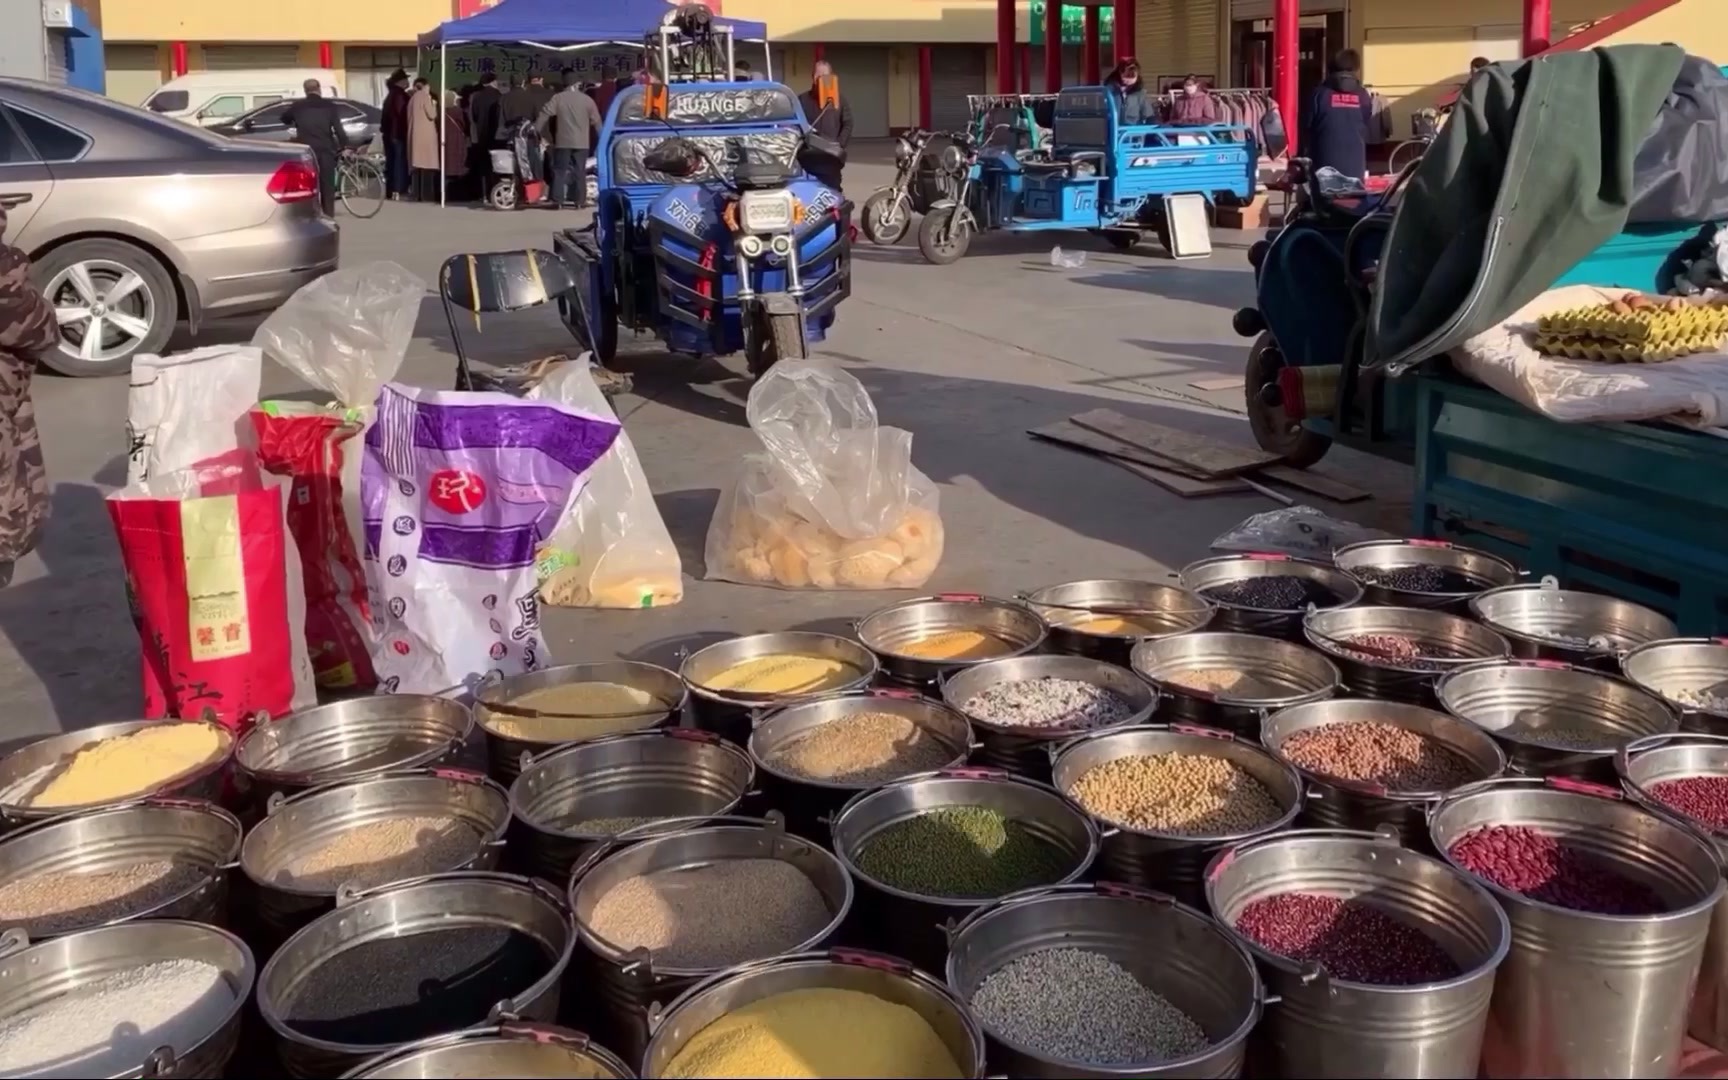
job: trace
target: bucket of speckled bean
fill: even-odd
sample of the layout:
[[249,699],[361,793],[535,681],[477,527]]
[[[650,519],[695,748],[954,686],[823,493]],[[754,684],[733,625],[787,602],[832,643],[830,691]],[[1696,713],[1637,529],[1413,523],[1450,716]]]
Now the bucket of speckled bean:
[[1182,586],[1218,607],[1210,625],[1216,631],[1266,635],[1300,642],[1304,615],[1312,608],[1321,610],[1348,607],[1362,600],[1363,586],[1353,576],[1327,563],[1293,558],[1285,554],[1257,554],[1215,556],[1188,565],[1179,573]]
[[764,711],[870,686],[879,672],[878,660],[871,650],[849,638],[817,632],[786,631],[742,636],[709,645],[684,658],[678,673],[689,688],[691,713],[697,728],[713,732],[741,746],[747,741],[754,720]]
[[1254,744],[1217,729],[1188,725],[1140,725],[1079,737],[1056,750],[1053,761],[1054,786],[1092,816],[1100,830],[1099,877],[1168,892],[1183,902],[1198,906],[1204,904],[1204,867],[1221,847],[1288,828],[1303,809],[1303,784],[1295,770]]
[[1338,667],[1345,685],[1357,696],[1422,705],[1435,704],[1434,684],[1443,673],[1476,662],[1506,658],[1511,654],[1507,642],[1495,632],[1470,619],[1437,609],[1365,606],[1311,613],[1304,619],[1304,635],[1311,646],[1328,656]]
[[1260,744],[1300,773],[1308,787],[1302,820],[1307,825],[1372,831],[1384,825],[1395,829],[1404,845],[1415,850],[1427,850],[1427,812],[1447,792],[1470,783],[1499,776],[1506,768],[1506,758],[1498,743],[1481,728],[1440,711],[1409,704],[1356,699],[1333,699],[1283,710],[1268,717],[1262,728]]
[[1145,722],[1158,707],[1159,693],[1131,670],[1083,656],[1039,655],[986,662],[942,678],[942,700],[969,719],[979,740],[976,762],[1043,781],[1050,778],[1050,750],[1061,742],[1087,732]]
[[1208,631],[1140,642],[1131,652],[1132,670],[1162,691],[1159,718],[1228,730],[1250,740],[1257,738],[1263,718],[1273,711],[1332,697],[1341,691],[1341,676],[1335,663],[1316,650],[1284,640],[1252,634]]
[[551,1080],[565,1077],[580,1080],[631,1080],[635,1070],[584,1033],[548,1024],[504,1022],[418,1041],[368,1061],[344,1075],[345,1080],[423,1080],[427,1078],[460,1078],[464,1080]]
[[1254,962],[1244,949],[1204,913],[1176,902],[1168,895],[1114,883],[1070,885],[1016,895],[974,913],[954,930],[946,972],[948,985],[972,1010],[987,1034],[989,1065],[995,1074],[1031,1078],[1234,1077],[1241,1075],[1247,1039],[1261,1018],[1263,990]]
[[40,739],[0,758],[0,831],[31,821],[120,804],[156,794],[214,799],[220,794],[225,771],[236,750],[234,734],[218,722],[199,720],[152,720],[116,722]]
[[1249,1053],[1253,1075],[1349,1080],[1363,1077],[1462,1078],[1478,1076],[1493,989],[1512,940],[1507,916],[1485,888],[1444,861],[1403,848],[1390,833],[1313,828],[1253,840],[1218,853],[1207,870],[1206,899],[1215,918],[1258,959],[1271,998]]
[[1495,990],[1484,1060],[1485,1074],[1495,1077],[1667,1077],[1679,1070],[1690,1005],[1715,907],[1723,895],[1722,867],[1711,840],[1676,818],[1648,812],[1611,787],[1562,777],[1498,779],[1457,790],[1435,808],[1430,825],[1432,844],[1450,863],[1492,891],[1510,919],[1514,941]]
[[923,689],[930,689],[944,673],[956,672],[981,663],[1035,653],[1043,646],[1049,631],[1045,621],[1033,610],[1019,602],[976,595],[953,593],[901,601],[872,613],[857,623],[857,638],[879,659],[884,676],[897,683]]
[[730,969],[694,985],[666,1009],[656,1009],[653,1036],[644,1055],[641,1074],[647,1080],[697,1080],[709,1077],[786,1077],[819,1080],[872,1077],[902,1080],[978,1080],[985,1075],[985,1038],[973,1015],[943,983],[897,957],[851,949],[790,955]]
[[1491,553],[1440,540],[1418,539],[1385,539],[1356,542],[1335,550],[1332,563],[1364,584],[1366,604],[1441,609],[1463,614],[1471,598],[1487,590],[1517,583],[1520,573],[1514,564]]
[[932,971],[941,970],[947,953],[946,926],[981,906],[1023,889],[1069,883],[1085,875],[1098,855],[1099,833],[1088,814],[1051,786],[995,769],[965,766],[908,778],[853,797],[833,820],[833,850],[858,884],[856,929],[859,939]]
[[1191,632],[1205,628],[1214,616],[1215,606],[1188,590],[1166,583],[1127,579],[1086,579],[1043,587],[1021,597],[1049,626],[1049,645],[1053,651],[1076,654],[1126,666],[1133,645],[1141,640]]
[[1710,734],[1728,734],[1728,638],[1681,638],[1653,642],[1628,651],[1620,660],[1621,673],[1637,686],[1662,698],[1680,711],[1682,730]]

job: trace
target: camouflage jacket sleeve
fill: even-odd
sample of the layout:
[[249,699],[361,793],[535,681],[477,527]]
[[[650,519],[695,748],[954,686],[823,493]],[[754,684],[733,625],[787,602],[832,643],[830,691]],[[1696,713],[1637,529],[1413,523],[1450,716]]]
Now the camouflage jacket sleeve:
[[[0,244],[0,352],[11,353],[23,357],[31,357],[54,346],[58,340],[58,329],[55,310],[29,279],[29,259],[15,247]],[[0,214],[0,230],[4,225],[4,217]]]

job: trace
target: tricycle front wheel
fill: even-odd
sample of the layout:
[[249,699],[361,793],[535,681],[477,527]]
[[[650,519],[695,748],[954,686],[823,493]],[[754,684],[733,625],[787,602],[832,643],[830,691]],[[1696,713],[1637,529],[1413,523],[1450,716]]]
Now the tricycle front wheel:
[[927,261],[936,265],[950,265],[965,256],[971,243],[973,228],[969,218],[957,217],[957,208],[947,207],[934,210],[925,216],[920,225],[918,237],[919,250]]
[[873,193],[866,201],[861,212],[861,230],[871,243],[881,246],[892,246],[899,243],[910,230],[912,221],[911,202],[890,188]]
[[1276,345],[1269,332],[1260,334],[1251,349],[1244,374],[1245,405],[1252,432],[1259,447],[1269,453],[1278,454],[1289,466],[1306,468],[1320,461],[1330,449],[1333,440],[1305,428],[1300,422],[1289,419],[1281,405],[1268,405],[1262,399],[1262,389],[1277,379]]

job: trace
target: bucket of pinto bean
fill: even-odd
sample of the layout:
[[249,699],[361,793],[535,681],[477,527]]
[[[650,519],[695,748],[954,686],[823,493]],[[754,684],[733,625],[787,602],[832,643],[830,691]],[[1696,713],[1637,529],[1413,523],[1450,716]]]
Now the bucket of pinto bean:
[[1435,808],[1430,825],[1431,842],[1450,864],[1494,892],[1510,921],[1513,941],[1494,992],[1483,1065],[1487,1076],[1522,1078],[1562,1076],[1672,1076],[1680,1070],[1689,1006],[1715,908],[1723,894],[1722,867],[1711,840],[1676,817],[1650,812],[1609,786],[1563,777],[1514,777],[1482,782],[1455,791]]
[[1499,634],[1475,621],[1444,611],[1416,608],[1358,606],[1344,609],[1311,612],[1304,618],[1304,633],[1309,644],[1332,659],[1353,695],[1421,705],[1433,705],[1435,681],[1445,673],[1473,662],[1510,657],[1510,644]]

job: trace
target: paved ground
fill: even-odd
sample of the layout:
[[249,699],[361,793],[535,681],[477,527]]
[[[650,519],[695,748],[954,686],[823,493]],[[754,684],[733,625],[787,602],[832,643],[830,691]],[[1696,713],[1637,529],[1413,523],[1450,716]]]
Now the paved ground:
[[[1031,441],[1023,431],[1106,402],[1130,414],[1248,442],[1246,425],[1223,410],[1240,410],[1239,392],[1205,394],[1188,386],[1193,379],[1240,373],[1245,345],[1229,331],[1229,314],[1252,296],[1243,235],[1220,232],[1211,259],[1177,264],[1152,251],[1122,256],[1083,236],[1071,243],[1088,255],[1080,270],[1053,268],[1049,239],[986,237],[955,267],[925,266],[912,246],[858,251],[855,288],[826,350],[869,387],[884,422],[912,430],[916,463],[940,484],[950,544],[932,588],[1006,594],[1081,576],[1157,576],[1202,555],[1222,528],[1273,505],[1261,495],[1182,501],[1116,467]],[[126,380],[76,381],[44,375],[35,389],[54,494],[54,517],[40,551],[20,565],[14,585],[0,595],[0,742],[136,714],[138,652],[103,494],[124,482]],[[685,561],[686,601],[648,613],[550,610],[546,622],[555,658],[566,661],[624,656],[668,657],[680,644],[764,629],[840,625],[892,599],[891,595],[791,592],[704,582],[701,551],[715,500],[755,441],[742,419],[746,384],[735,366],[666,357],[644,343],[628,347],[636,390],[618,405]],[[535,209],[506,215],[481,210],[391,204],[372,221],[344,221],[344,262],[396,259],[429,281],[451,253],[542,245],[564,215]],[[512,363],[573,347],[552,312],[488,318],[477,352]],[[447,387],[453,370],[447,328],[437,302],[429,298],[402,378]],[[1339,452],[1325,470],[1384,493],[1360,512],[1395,521],[1409,484],[1399,470]],[[847,180],[857,199],[888,177],[882,166],[855,166]],[[198,344],[250,338],[251,324],[208,330]],[[298,388],[292,375],[267,371],[266,392],[279,395]]]

